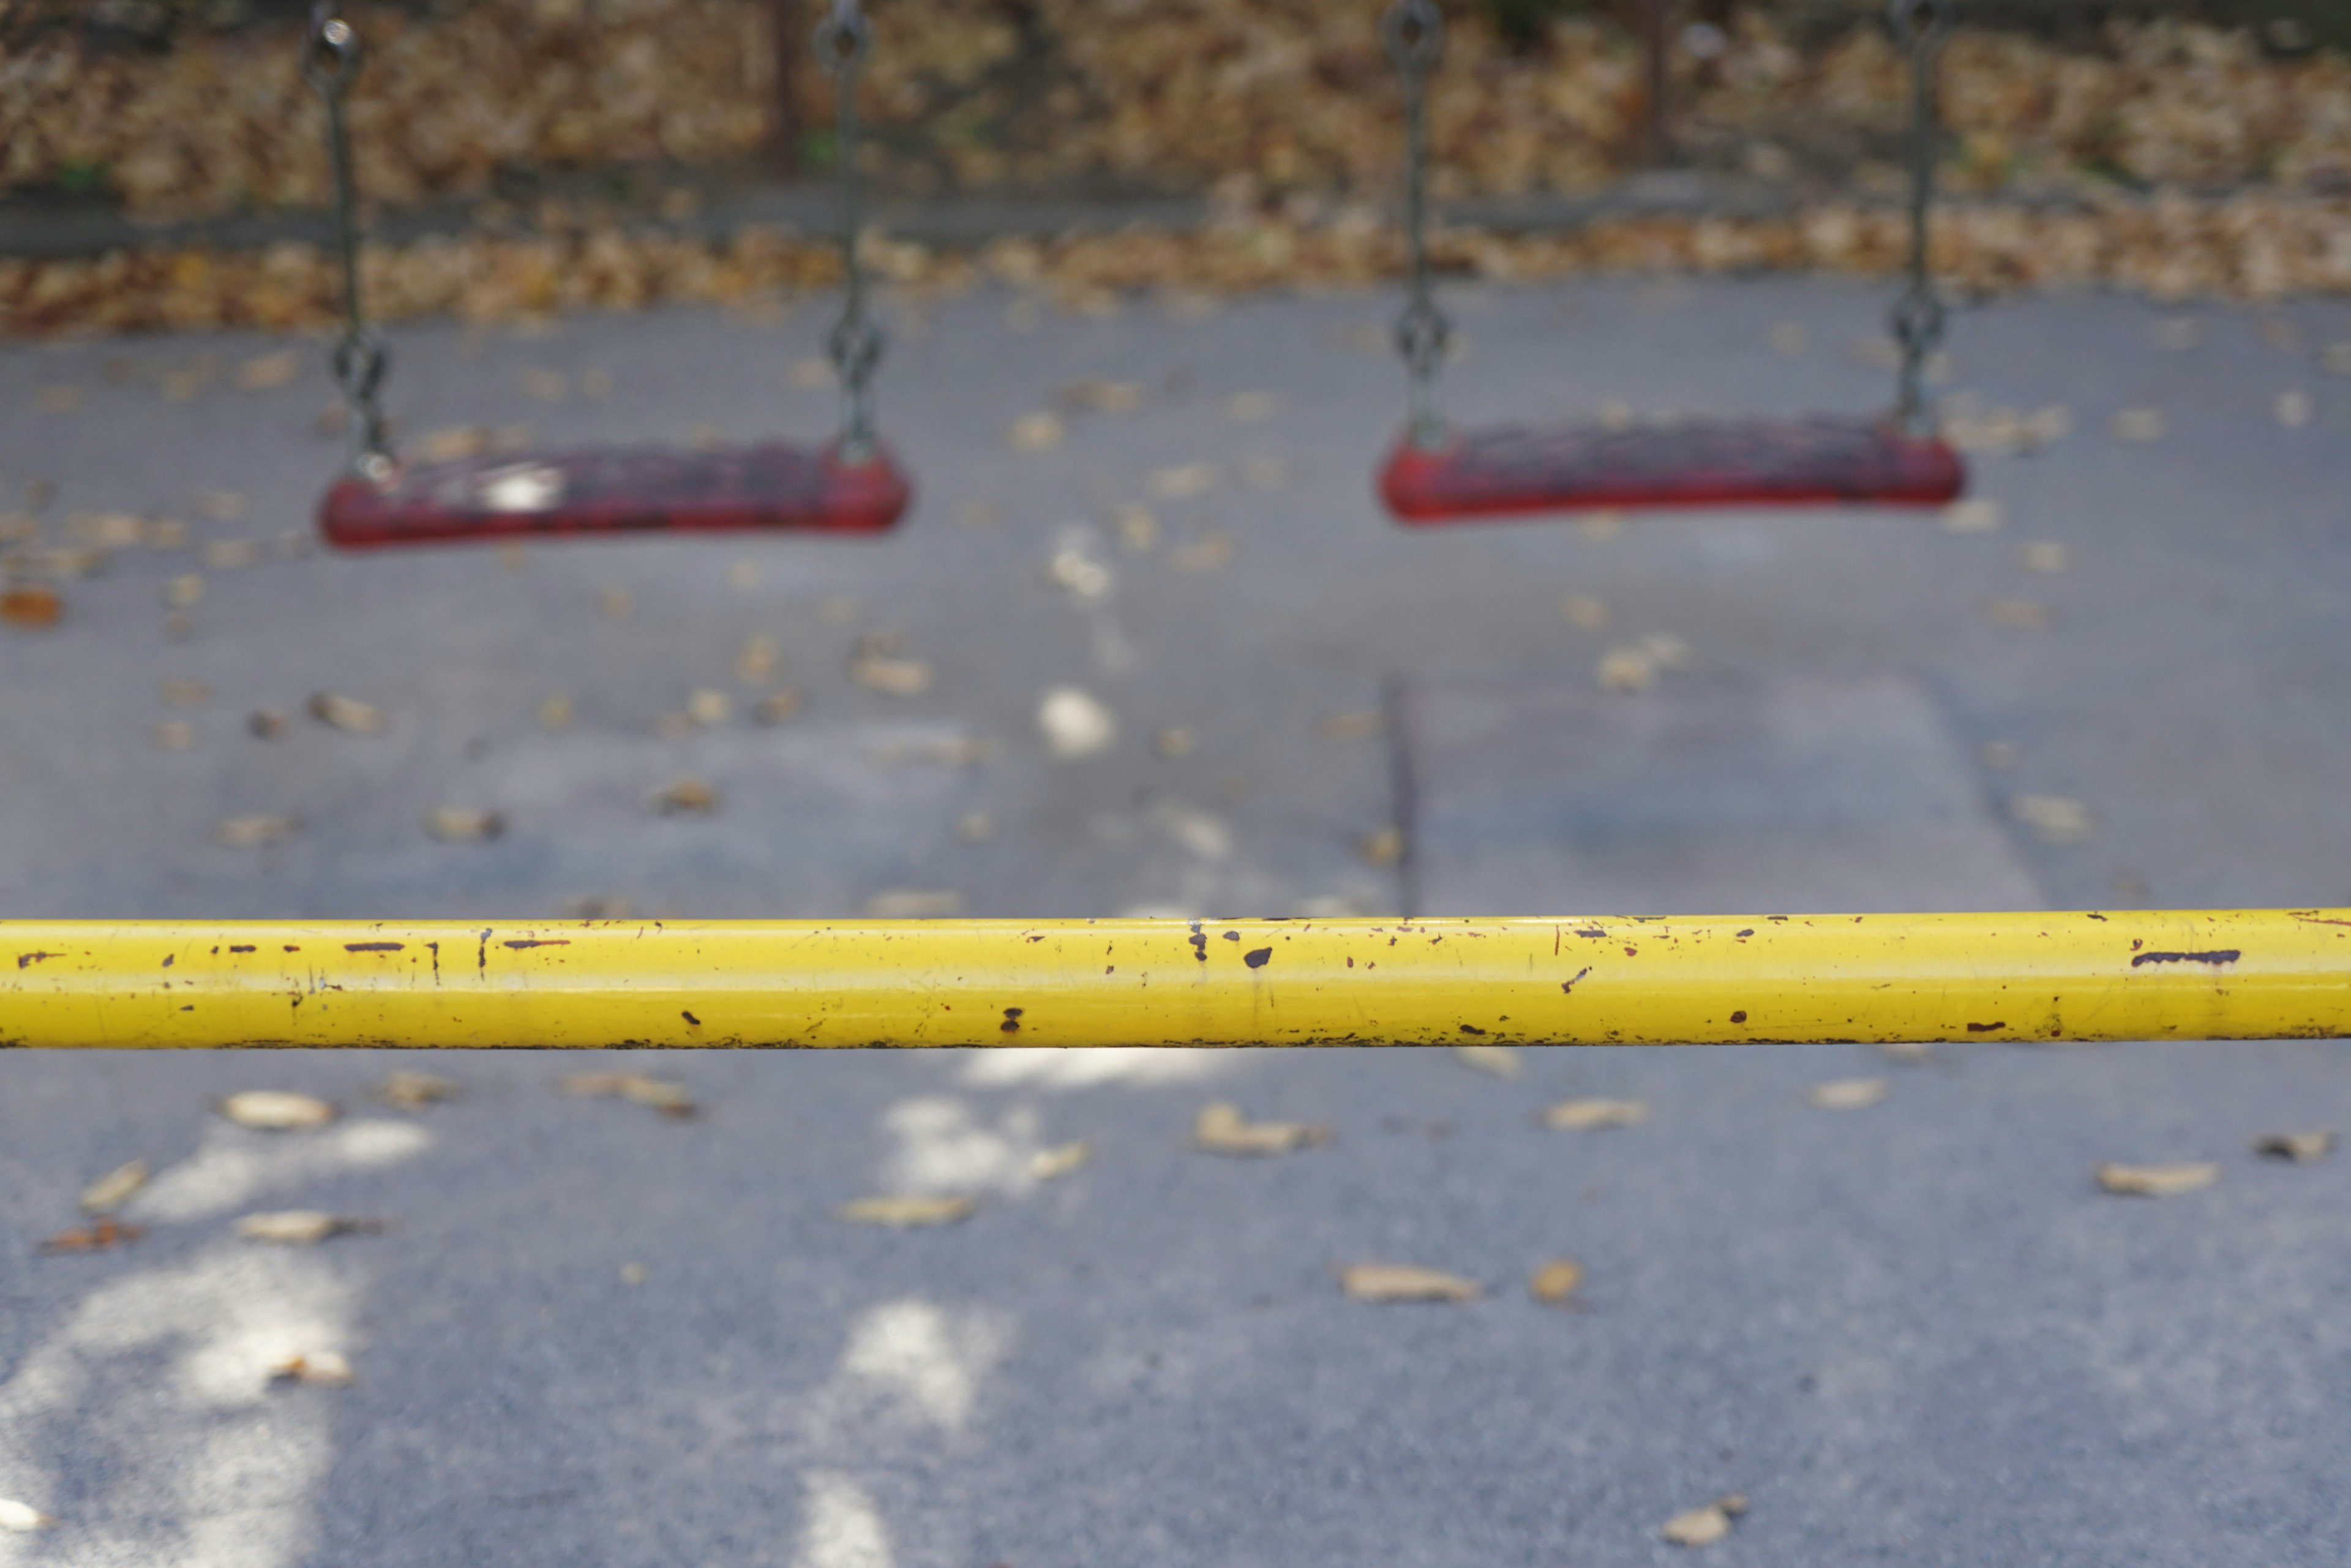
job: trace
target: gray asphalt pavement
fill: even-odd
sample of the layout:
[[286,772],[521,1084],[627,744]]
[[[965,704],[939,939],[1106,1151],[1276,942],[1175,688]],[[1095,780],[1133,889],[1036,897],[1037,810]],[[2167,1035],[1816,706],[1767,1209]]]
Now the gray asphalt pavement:
[[[1520,1563],[2336,1564],[2351,1534],[2350,1162],[2261,1159],[2257,1135],[2351,1123],[2351,1066],[2335,1044],[1942,1049],[1919,1064],[1851,1047],[1528,1052],[1507,1081],[1435,1051],[639,1057],[117,1054],[0,1061],[0,1490],[59,1522],[0,1539],[0,1564],[779,1563],[806,1568]],[[1979,460],[2004,527],[1956,532],[1930,517],[1802,510],[1405,532],[1379,517],[1367,478],[1397,414],[1385,297],[1336,295],[1071,319],[990,294],[896,305],[883,419],[923,487],[915,517],[890,541],[631,543],[341,559],[281,549],[334,464],[322,371],[249,392],[233,376],[280,339],[162,340],[0,350],[0,512],[41,481],[50,542],[81,512],[185,517],[200,551],[119,549],[47,632],[0,628],[0,915],[842,914],[895,892],[985,915],[1393,912],[1408,887],[1365,838],[1408,828],[1420,906],[1436,913],[2351,904],[2351,391],[2317,356],[2351,329],[2340,304],[2170,312],[2111,297],[2025,298],[1959,313],[1949,394],[1972,417],[2064,405],[2072,427],[2042,452]],[[1449,397],[1465,416],[1869,406],[1889,380],[1855,350],[1883,311],[1876,288],[1787,279],[1463,290]],[[820,303],[780,317],[673,310],[515,330],[398,329],[392,402],[406,431],[526,425],[547,440],[825,430],[831,393],[801,373],[827,319]],[[129,1248],[42,1257],[85,1181],[134,1155],[154,1165]],[[1191,1150],[1191,1117],[1217,1097],[1332,1125],[1329,1146],[1250,1162]],[[1350,1301],[1332,1270],[1370,1258],[1457,1270],[1488,1293],[1450,1306]],[[598,1064],[674,1074],[705,1107],[695,1121],[555,1092],[561,1073]],[[347,1108],[324,1133],[251,1134],[212,1113],[221,1092],[308,1088]],[[961,1226],[901,1233],[841,1224],[834,1204],[892,1190],[982,1194]],[[237,1215],[300,1206],[392,1222],[308,1250],[236,1240]],[[1082,687],[1118,719],[1107,750],[1056,761],[1036,718],[1055,686]],[[2098,1161],[2218,1160],[2218,1186],[2163,1200],[2101,1193]],[[1136,383],[1133,413],[1064,411],[1059,444],[1024,451],[1007,434],[1088,379]],[[803,708],[766,727],[732,665],[764,633]],[[413,1115],[372,1105],[366,1088],[402,1063],[457,1079],[465,1098]],[[1644,1098],[1643,1126],[1575,1134],[1538,1123],[1568,1093]],[[893,696],[852,677],[858,638],[928,664],[929,690]],[[1718,1545],[1670,1546],[1661,1521],[1729,1492],[1751,1504]],[[351,1387],[272,1386],[266,1368],[295,1350],[347,1354]],[[302,713],[321,689],[379,706],[381,734],[341,734]],[[420,819],[444,806],[500,810],[502,838],[441,843]],[[1855,1073],[1889,1079],[1885,1104],[1834,1113],[1804,1091]],[[714,815],[656,817],[643,796],[685,775],[718,790]],[[1570,1310],[1530,1301],[1528,1273],[1561,1255],[1586,1270]],[[221,820],[294,813],[282,844],[219,845]],[[1629,647],[1649,657],[1649,690],[1603,691],[1595,671]],[[702,689],[729,694],[726,723],[664,727]],[[1040,1182],[1034,1155],[1081,1138],[1092,1162]],[[2116,440],[2112,414],[2161,410],[2161,440]],[[167,584],[195,572],[203,596],[167,629]],[[293,716],[277,740],[246,732],[261,707]]]

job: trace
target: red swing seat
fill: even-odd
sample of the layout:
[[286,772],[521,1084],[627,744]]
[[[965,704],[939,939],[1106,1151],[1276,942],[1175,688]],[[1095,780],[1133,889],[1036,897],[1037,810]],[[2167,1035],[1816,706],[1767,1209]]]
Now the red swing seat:
[[1790,420],[1698,420],[1613,430],[1592,424],[1551,427],[1496,426],[1450,433],[1444,445],[1427,449],[1403,436],[1380,474],[1379,491],[1389,508],[1405,524],[1426,525],[1499,516],[1586,509],[1840,503],[1887,506],[1937,506],[1956,498],[1965,486],[1965,469],[1954,450],[1941,439],[1910,435],[1887,418],[1814,416]]
[[331,544],[345,549],[615,533],[773,531],[864,535],[887,531],[900,519],[911,499],[910,483],[883,448],[860,462],[843,462],[831,446],[818,450],[776,442],[706,450],[653,447],[592,448],[400,465],[381,484],[351,476],[333,485],[319,505],[319,530]]

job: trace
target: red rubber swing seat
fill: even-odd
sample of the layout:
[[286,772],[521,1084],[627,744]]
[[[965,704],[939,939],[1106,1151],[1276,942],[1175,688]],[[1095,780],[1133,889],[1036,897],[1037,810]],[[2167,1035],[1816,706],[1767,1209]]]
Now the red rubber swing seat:
[[346,549],[624,533],[778,532],[866,535],[886,532],[900,519],[911,501],[911,484],[883,448],[859,462],[843,462],[831,447],[816,450],[777,441],[709,450],[653,447],[589,448],[397,466],[381,484],[352,476],[333,485],[320,502],[319,526],[329,543]]
[[1818,416],[1789,420],[1699,420],[1614,430],[1596,425],[1486,427],[1450,433],[1445,444],[1429,449],[1402,437],[1379,476],[1379,492],[1390,509],[1405,524],[1430,525],[1490,517],[1575,510],[1840,503],[1881,506],[1938,506],[1956,498],[1965,487],[1965,467],[1953,449],[1940,439],[1910,435],[1885,417]]

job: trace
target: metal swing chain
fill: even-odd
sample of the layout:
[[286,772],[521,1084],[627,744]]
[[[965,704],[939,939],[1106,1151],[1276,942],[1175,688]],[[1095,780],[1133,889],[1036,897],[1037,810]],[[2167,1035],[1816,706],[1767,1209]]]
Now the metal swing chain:
[[865,279],[859,248],[860,195],[857,162],[859,126],[856,107],[856,81],[871,47],[871,26],[857,0],[833,0],[831,11],[815,31],[814,46],[822,68],[833,83],[836,99],[835,145],[844,271],[844,311],[829,334],[828,349],[842,387],[842,422],[835,450],[843,462],[859,463],[870,458],[875,448],[870,383],[884,350],[885,334],[867,311]]
[[1907,434],[1933,435],[1935,422],[1922,390],[1926,363],[1942,342],[1947,313],[1929,274],[1929,224],[1939,130],[1936,99],[1936,58],[1954,23],[1955,0],[1891,0],[1890,21],[1896,40],[1909,51],[1912,80],[1911,176],[1909,197],[1910,250],[1907,284],[1892,309],[1889,324],[1901,353],[1895,419]]
[[324,101],[335,195],[339,249],[343,282],[344,327],[330,354],[330,370],[345,398],[350,450],[348,468],[354,476],[377,484],[387,478],[394,468],[377,398],[389,363],[388,352],[365,320],[362,305],[355,189],[345,108],[346,96],[360,69],[360,49],[356,32],[334,12],[332,0],[319,0],[314,7],[302,65],[303,76]]
[[1426,185],[1428,157],[1426,85],[1443,50],[1443,17],[1434,0],[1395,0],[1382,19],[1384,45],[1403,77],[1407,135],[1406,219],[1409,250],[1409,300],[1395,325],[1395,340],[1408,372],[1408,429],[1413,444],[1426,451],[1444,445],[1445,425],[1436,408],[1435,382],[1449,343],[1451,326],[1435,301],[1427,252]]

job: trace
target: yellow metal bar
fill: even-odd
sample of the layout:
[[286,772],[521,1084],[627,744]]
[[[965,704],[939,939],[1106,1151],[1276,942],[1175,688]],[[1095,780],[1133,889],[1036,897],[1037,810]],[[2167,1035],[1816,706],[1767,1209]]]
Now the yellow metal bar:
[[1455,1043],[1600,1044],[2351,1036],[2351,910],[1423,920],[336,923],[0,922],[0,1044],[55,1046],[1050,1046]]

